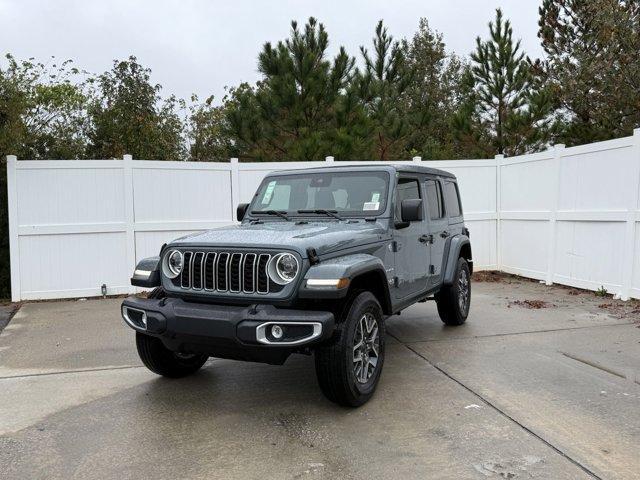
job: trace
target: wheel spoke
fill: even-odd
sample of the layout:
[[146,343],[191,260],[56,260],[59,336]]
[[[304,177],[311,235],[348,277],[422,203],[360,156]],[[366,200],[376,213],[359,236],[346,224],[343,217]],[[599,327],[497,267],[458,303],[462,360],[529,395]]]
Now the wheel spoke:
[[378,350],[379,352],[379,340],[376,338],[374,342],[371,345],[372,352],[374,353],[377,358],[379,355]]
[[360,363],[355,367],[354,372],[354,374],[359,381],[361,373],[363,369],[363,364],[361,363]]
[[355,350],[354,348],[353,355],[353,362],[354,364],[362,361],[361,360],[360,350]]
[[369,359],[366,357],[364,357],[362,365],[360,382],[364,383],[368,380],[369,374]]
[[366,332],[367,336],[369,336],[373,328],[375,327],[376,323],[375,319],[371,315],[367,314],[365,317],[366,321]]
[[373,329],[368,339],[369,342],[372,343],[376,341],[378,336],[378,328],[376,324]]
[[369,365],[371,365],[375,371],[375,367],[376,367],[378,362],[378,358],[376,357],[369,357]]

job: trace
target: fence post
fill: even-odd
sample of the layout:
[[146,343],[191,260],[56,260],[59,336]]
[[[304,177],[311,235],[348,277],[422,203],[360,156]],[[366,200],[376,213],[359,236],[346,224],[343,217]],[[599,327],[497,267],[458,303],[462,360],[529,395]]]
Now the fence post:
[[7,164],[7,200],[9,232],[10,266],[11,300],[16,302],[21,300],[20,269],[20,255],[18,233],[17,189],[17,158],[14,154],[6,156]]
[[332,156],[326,156],[325,159],[325,161],[329,163],[333,163],[334,161],[334,157]]
[[635,128],[633,134],[633,170],[630,174],[634,180],[635,184],[627,204],[628,206],[626,218],[625,239],[621,258],[622,262],[622,282],[619,294],[622,300],[629,300],[633,281],[634,255],[640,254],[640,251],[634,254],[636,230],[636,212],[638,205],[640,190],[640,128]]
[[495,179],[496,183],[496,256],[497,270],[502,271],[502,257],[501,236],[502,232],[501,215],[502,208],[501,201],[501,171],[504,158],[503,154],[494,155],[496,171]]
[[413,162],[421,162],[421,160],[422,160],[420,156],[414,156],[412,159]]
[[[123,170],[124,182],[126,231],[127,264],[129,268],[129,273],[134,271],[136,263],[135,224],[134,192],[133,173],[133,160],[132,155],[126,154],[123,157]],[[129,285],[129,293],[136,293],[136,287]]]
[[556,247],[557,217],[559,197],[561,166],[561,160],[565,146],[564,144],[558,144],[553,147],[554,153],[552,164],[551,186],[552,190],[549,228],[548,243],[548,261],[546,277],[545,281],[546,285],[552,285],[556,255]]
[[231,174],[231,195],[232,199],[231,210],[232,210],[231,215],[232,221],[237,222],[237,207],[240,202],[239,181],[239,162],[238,158],[230,158]]

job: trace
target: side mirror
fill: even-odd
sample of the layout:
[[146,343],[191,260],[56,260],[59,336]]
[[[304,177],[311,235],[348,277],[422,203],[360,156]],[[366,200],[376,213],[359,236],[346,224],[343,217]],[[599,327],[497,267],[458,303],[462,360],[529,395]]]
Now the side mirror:
[[248,203],[242,203],[237,206],[236,216],[237,214],[237,219],[238,221],[242,221],[245,216],[247,209],[249,205]]
[[403,222],[407,222],[420,221],[423,219],[422,199],[406,199],[401,201],[401,218]]

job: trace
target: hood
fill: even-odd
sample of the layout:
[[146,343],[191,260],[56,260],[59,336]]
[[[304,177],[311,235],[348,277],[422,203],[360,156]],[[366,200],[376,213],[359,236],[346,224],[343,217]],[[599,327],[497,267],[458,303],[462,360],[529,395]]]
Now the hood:
[[212,230],[183,237],[170,243],[175,246],[209,246],[263,248],[287,248],[297,250],[300,255],[306,258],[306,249],[312,247],[320,255],[343,249],[375,242],[386,238],[386,229],[378,222],[355,221],[357,222],[339,221],[312,222],[300,224],[293,222],[277,221],[254,224],[247,223],[217,228]]

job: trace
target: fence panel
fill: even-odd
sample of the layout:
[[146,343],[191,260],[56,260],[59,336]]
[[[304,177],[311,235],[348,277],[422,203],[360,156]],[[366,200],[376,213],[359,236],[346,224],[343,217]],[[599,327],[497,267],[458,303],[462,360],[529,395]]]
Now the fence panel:
[[638,222],[640,215],[640,130],[635,130],[634,136],[570,148],[557,147],[547,152],[508,159],[500,167],[500,253],[502,260],[500,268],[505,271],[556,283],[594,290],[603,287],[625,299],[632,297],[640,298],[640,244]]
[[[140,161],[127,156],[122,160],[68,161],[18,161],[10,155],[7,168],[9,200],[12,294],[14,300],[100,295],[103,283],[110,295],[135,291],[129,284],[129,278],[137,260],[157,254],[162,243],[187,234],[234,223],[237,203],[250,201],[260,181],[269,171],[327,165],[334,162],[331,156],[324,162],[239,163],[235,158],[228,163]],[[640,129],[632,137],[565,149],[560,146],[548,151],[519,157],[484,160],[432,161],[420,163],[453,172],[459,180],[466,221],[471,231],[476,269],[498,269],[542,280],[593,289],[603,286],[613,293],[640,298]],[[418,158],[401,163],[421,162]]]

